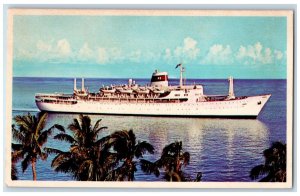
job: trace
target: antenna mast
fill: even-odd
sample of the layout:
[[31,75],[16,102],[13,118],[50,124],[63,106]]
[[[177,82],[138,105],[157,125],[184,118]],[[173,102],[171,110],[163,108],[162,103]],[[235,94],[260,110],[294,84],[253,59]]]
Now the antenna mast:
[[182,87],[183,85],[183,74],[184,70],[182,64],[178,65],[180,66],[180,82],[179,86]]

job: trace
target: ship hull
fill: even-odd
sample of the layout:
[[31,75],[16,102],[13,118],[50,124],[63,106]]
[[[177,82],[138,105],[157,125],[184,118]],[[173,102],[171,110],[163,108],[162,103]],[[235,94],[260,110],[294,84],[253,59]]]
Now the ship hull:
[[260,95],[258,96],[250,96],[244,99],[240,99],[217,101],[194,102],[172,103],[142,103],[111,101],[94,101],[90,100],[88,101],[78,100],[76,104],[65,104],[47,103],[39,101],[36,101],[37,107],[42,111],[52,112],[75,113],[103,114],[116,115],[128,115],[151,116],[162,116],[185,117],[219,117],[242,118],[256,118],[270,97],[272,95]]

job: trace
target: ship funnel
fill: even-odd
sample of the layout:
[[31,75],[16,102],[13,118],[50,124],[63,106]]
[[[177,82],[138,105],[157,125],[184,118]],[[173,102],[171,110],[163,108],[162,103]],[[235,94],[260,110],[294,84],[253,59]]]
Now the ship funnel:
[[74,91],[77,91],[76,78],[74,78]]
[[85,91],[84,84],[84,78],[82,78],[82,91]]
[[155,71],[152,75],[151,82],[151,86],[162,87],[168,87],[168,73],[166,72],[158,72],[156,69]]
[[228,99],[235,99],[234,91],[233,82],[233,78],[231,75],[228,80],[229,82],[229,86]]

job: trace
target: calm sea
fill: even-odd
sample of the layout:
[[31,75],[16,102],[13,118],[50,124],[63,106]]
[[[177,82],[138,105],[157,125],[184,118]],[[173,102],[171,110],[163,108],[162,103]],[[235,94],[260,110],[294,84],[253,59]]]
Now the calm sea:
[[[271,98],[262,111],[257,119],[228,119],[206,118],[181,118],[120,116],[98,115],[90,115],[94,123],[98,119],[102,119],[102,126],[107,126],[109,129],[102,133],[103,136],[118,130],[126,130],[133,129],[138,140],[150,142],[155,148],[155,155],[145,155],[144,158],[153,161],[159,158],[162,150],[164,146],[178,140],[182,141],[184,150],[189,152],[191,156],[191,160],[189,165],[184,170],[190,177],[194,178],[199,171],[203,173],[202,181],[251,181],[249,177],[249,172],[251,168],[259,164],[262,164],[264,160],[262,154],[263,150],[269,147],[272,142],[277,141],[286,142],[286,80],[240,80],[236,79],[234,83],[235,95],[244,95],[272,94]],[[59,92],[72,93],[73,85],[73,78],[29,78],[13,77],[13,116],[29,113],[36,114],[38,111],[34,101],[34,94],[41,92]],[[51,162],[54,156],[50,156],[47,161],[39,161],[37,165],[37,175],[38,180],[50,180],[65,181],[73,180],[70,175],[61,173],[55,173],[51,167]],[[228,84],[227,80],[208,80],[190,79],[186,83],[195,83],[204,85],[204,90],[206,94],[226,94],[228,91]],[[123,84],[127,83],[127,79],[85,79],[85,86],[92,92],[97,92],[102,85],[119,84]],[[66,126],[71,123],[72,119],[79,116],[75,114],[49,114],[47,127],[56,123]],[[135,175],[136,181],[158,181],[162,180],[162,176],[157,178],[153,175],[146,175],[142,171],[138,170]],[[68,144],[51,139],[47,143],[47,147],[54,147],[63,150],[68,150]],[[26,180],[32,180],[31,168],[29,167],[25,173],[22,173],[20,165],[18,164],[19,179]],[[136,79],[135,81],[140,84],[145,84],[149,83],[149,79]],[[171,79],[170,84],[177,84],[178,80]],[[81,81],[77,80],[77,88],[81,87]]]

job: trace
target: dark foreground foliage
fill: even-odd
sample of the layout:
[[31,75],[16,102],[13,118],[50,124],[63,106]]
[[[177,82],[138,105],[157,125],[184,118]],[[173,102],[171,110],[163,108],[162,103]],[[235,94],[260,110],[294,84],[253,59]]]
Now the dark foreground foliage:
[[56,124],[44,131],[45,127],[47,118],[47,113],[40,113],[36,116],[29,114],[23,116],[17,115],[14,119],[16,125],[12,124],[12,133],[13,139],[18,143],[12,143],[12,170],[11,175],[12,173],[12,179],[16,178],[17,171],[14,167],[14,164],[19,161],[22,160],[21,164],[23,173],[27,168],[31,164],[33,176],[33,180],[37,180],[36,165],[37,159],[46,160],[48,155],[43,149],[43,147],[47,141],[48,138],[52,133],[54,129],[58,129],[63,131],[65,129],[60,125]]
[[[146,173],[149,174],[153,174],[157,177],[160,176],[161,171],[159,170],[163,169],[164,173],[164,179],[168,181],[191,181],[186,176],[182,170],[182,168],[188,165],[190,160],[190,155],[188,152],[184,152],[182,147],[182,143],[181,141],[177,141],[175,142],[170,144],[164,147],[160,159],[154,162],[146,161],[148,160],[143,159],[140,161],[141,165],[141,169]],[[196,179],[193,181],[201,181],[202,175],[201,171],[197,175]]]
[[[18,161],[22,160],[21,164],[23,173],[31,163],[33,174],[33,180],[36,180],[37,176],[35,167],[38,159],[45,160],[49,154],[56,154],[51,165],[56,172],[70,173],[76,181],[131,181],[135,180],[134,175],[137,169],[139,163],[142,170],[149,174],[153,173],[158,177],[162,172],[164,175],[164,179],[168,181],[201,181],[202,173],[198,173],[196,179],[192,180],[185,175],[182,168],[188,165],[190,160],[190,153],[182,151],[182,141],[177,141],[166,146],[163,150],[160,159],[153,163],[142,158],[144,154],[149,153],[154,154],[154,147],[146,141],[138,141],[133,131],[129,130],[118,131],[103,137],[99,138],[99,136],[107,127],[100,126],[102,120],[98,120],[92,126],[90,116],[79,115],[79,119],[75,118],[72,123],[67,126],[70,131],[70,135],[66,132],[63,126],[56,124],[52,126],[48,129],[44,130],[47,118],[47,113],[38,113],[37,117],[29,114],[22,116],[16,116],[14,119],[18,127],[12,125],[13,139],[19,143],[12,143],[11,176],[11,180],[18,180],[17,176],[18,172],[15,165]],[[48,137],[52,134],[54,129],[60,130],[53,138],[70,144],[68,151],[63,151],[59,149],[44,147],[47,141]]]
[[136,137],[132,130],[128,131],[119,131],[99,139],[99,134],[108,127],[101,127],[100,124],[101,120],[97,121],[93,127],[91,124],[91,120],[89,116],[79,115],[79,120],[75,118],[68,128],[73,133],[70,135],[64,132],[63,132],[55,136],[54,139],[68,142],[71,148],[67,151],[62,151],[58,149],[50,148],[45,148],[45,151],[49,153],[54,153],[58,155],[52,160],[52,166],[56,172],[71,173],[75,179],[81,181],[122,181],[126,180],[130,181],[134,180],[134,174],[136,170],[136,162],[132,159],[142,157],[143,154],[147,152],[153,153],[153,147],[149,143],[136,141]]
[[286,144],[284,144],[280,142],[274,142],[271,147],[265,150],[264,149],[263,155],[265,159],[265,163],[260,165],[255,166],[250,172],[250,179],[255,180],[261,177],[263,177],[258,181],[263,182],[286,182]]

